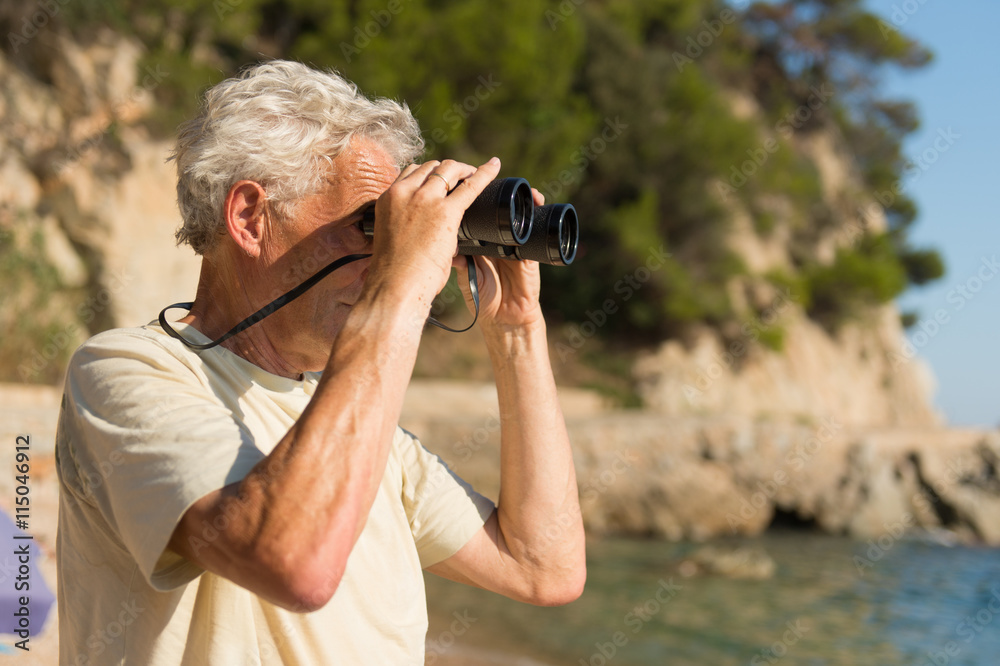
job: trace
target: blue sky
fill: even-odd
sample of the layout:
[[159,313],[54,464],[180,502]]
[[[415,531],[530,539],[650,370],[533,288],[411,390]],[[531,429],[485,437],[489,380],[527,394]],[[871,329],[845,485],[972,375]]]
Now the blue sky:
[[[1000,128],[1000,33],[1000,3],[995,0],[869,0],[867,6],[934,51],[936,59],[930,66],[913,73],[890,73],[885,79],[888,94],[916,101],[923,126],[905,144],[907,156],[918,158],[925,152],[937,159],[904,187],[920,208],[911,236],[915,245],[936,247],[947,262],[947,275],[929,287],[910,289],[900,300],[901,308],[918,310],[922,322],[908,333],[917,353],[931,365],[937,382],[936,404],[952,425],[997,426],[1000,420],[1000,275],[990,261],[1000,257],[1000,222],[998,212],[1000,189]],[[953,144],[934,155],[933,145],[940,132],[951,133]],[[936,312],[944,323],[933,322]]]

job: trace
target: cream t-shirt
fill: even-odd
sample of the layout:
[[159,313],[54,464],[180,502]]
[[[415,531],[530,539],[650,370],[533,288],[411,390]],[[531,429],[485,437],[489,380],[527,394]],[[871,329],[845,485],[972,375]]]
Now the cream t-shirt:
[[[240,480],[271,450],[301,414],[314,392],[320,375],[307,373],[301,382],[273,375],[220,347],[195,354],[154,325],[109,331],[90,339],[74,355],[68,371],[55,447],[61,490],[57,552],[61,664],[79,666],[98,664],[246,666],[250,665],[423,664],[427,616],[421,569],[455,554],[480,528],[493,510],[493,503],[475,492],[408,433],[397,428],[383,479],[364,529],[350,555],[343,578],[332,600],[323,609],[303,615],[286,611],[166,550],[169,538],[185,510],[205,494]],[[227,526],[225,516],[203,526],[200,536],[207,542]],[[195,328],[176,326],[191,341],[207,341]]]

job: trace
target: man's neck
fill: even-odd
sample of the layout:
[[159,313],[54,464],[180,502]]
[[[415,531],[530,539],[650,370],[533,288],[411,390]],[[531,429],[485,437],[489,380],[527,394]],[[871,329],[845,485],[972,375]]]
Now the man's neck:
[[[246,282],[228,262],[213,262],[207,258],[203,260],[195,301],[189,314],[180,321],[191,326],[212,340],[218,339],[238,323],[262,306],[246,286]],[[219,345],[271,374],[293,379],[301,379],[303,375],[302,369],[289,362],[273,342],[266,321],[260,321]]]

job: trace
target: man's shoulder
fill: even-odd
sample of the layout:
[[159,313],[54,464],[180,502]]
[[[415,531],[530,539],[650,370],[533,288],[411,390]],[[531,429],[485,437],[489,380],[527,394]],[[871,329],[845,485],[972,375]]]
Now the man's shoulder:
[[84,350],[100,348],[111,348],[115,347],[130,348],[135,347],[139,348],[154,347],[164,349],[170,346],[171,339],[163,330],[152,323],[146,326],[124,327],[109,329],[95,334],[86,340],[79,349]]
[[197,363],[196,355],[185,348],[180,342],[169,337],[158,326],[148,326],[116,328],[97,333],[80,345],[71,357],[68,368],[69,376],[84,372],[100,372],[103,368],[118,372],[145,367],[158,369],[186,367],[191,368]]

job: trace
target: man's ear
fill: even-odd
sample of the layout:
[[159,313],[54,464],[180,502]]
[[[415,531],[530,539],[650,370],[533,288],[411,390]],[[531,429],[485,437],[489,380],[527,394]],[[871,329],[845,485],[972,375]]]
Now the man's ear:
[[262,246],[269,223],[266,202],[266,192],[259,183],[248,180],[242,180],[235,183],[230,189],[224,202],[223,213],[228,234],[250,257],[259,257],[262,250]]

